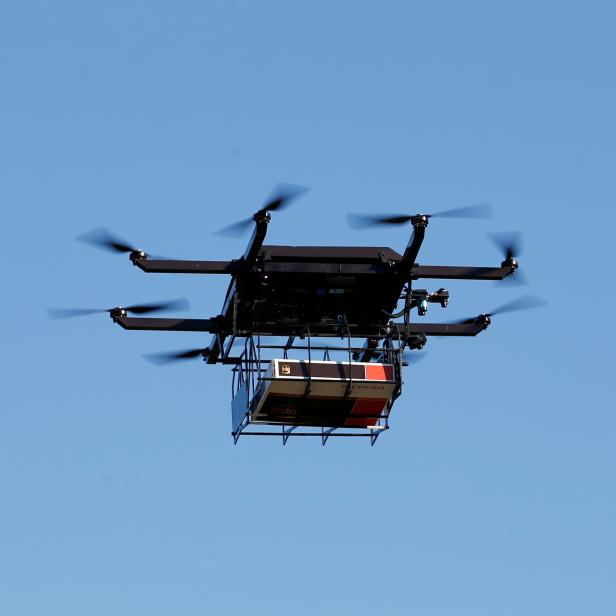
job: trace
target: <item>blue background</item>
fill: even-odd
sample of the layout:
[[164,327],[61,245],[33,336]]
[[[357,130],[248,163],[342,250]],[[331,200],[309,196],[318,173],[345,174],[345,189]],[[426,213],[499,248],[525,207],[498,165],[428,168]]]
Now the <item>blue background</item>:
[[[608,1],[428,2],[40,2],[4,0],[0,9],[0,195],[3,235],[0,449],[0,612],[4,614],[393,614],[614,614],[616,610],[615,463],[613,281],[614,172],[616,159],[615,4]],[[425,264],[496,265],[501,260],[485,233],[519,228],[526,233],[521,266],[548,308],[500,317],[476,339],[432,340],[430,357],[406,372],[405,394],[393,410],[392,429],[371,449],[364,440],[338,439],[323,449],[316,440],[245,439],[235,448],[230,438],[230,370],[194,362],[162,369],[144,362],[141,353],[204,345],[210,336],[122,331],[104,315],[68,321],[48,321],[45,307],[108,306],[187,295],[192,301],[191,317],[217,314],[228,281],[222,277],[145,275],[127,261],[72,241],[75,235],[104,224],[151,252],[182,258],[234,258],[245,245],[210,232],[256,211],[279,180],[312,187],[293,210],[273,216],[268,243],[406,245],[409,228],[349,231],[345,212],[428,212],[488,200],[498,212],[490,222],[433,220],[419,261]],[[452,282],[447,319],[485,312],[523,292],[491,283]]]

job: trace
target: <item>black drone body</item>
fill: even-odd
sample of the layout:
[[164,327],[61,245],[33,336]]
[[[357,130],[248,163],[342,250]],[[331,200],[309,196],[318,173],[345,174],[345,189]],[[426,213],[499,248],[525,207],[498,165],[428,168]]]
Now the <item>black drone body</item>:
[[[323,445],[330,436],[369,436],[373,445],[381,431],[387,428],[392,405],[401,392],[404,349],[421,349],[429,336],[475,336],[490,325],[492,314],[536,306],[541,301],[527,296],[491,312],[458,323],[430,323],[410,318],[413,311],[423,317],[432,303],[446,308],[450,294],[443,287],[433,291],[416,287],[418,280],[501,280],[517,272],[516,243],[508,237],[494,237],[502,247],[505,259],[496,267],[443,266],[419,265],[417,259],[431,215],[348,218],[356,226],[371,224],[411,224],[411,238],[402,254],[388,247],[278,246],[264,244],[272,212],[283,207],[301,191],[285,189],[252,217],[222,231],[231,234],[253,227],[252,236],[242,257],[228,261],[195,261],[152,258],[102,229],[88,233],[80,239],[114,251],[128,253],[133,264],[145,272],[226,275],[232,277],[220,313],[207,319],[143,317],[139,315],[179,304],[147,305],[108,309],[113,322],[128,330],[209,332],[212,336],[209,346],[152,357],[161,362],[202,356],[206,363],[233,365],[233,435],[236,442],[241,434],[282,434],[284,444],[290,436],[321,436]],[[441,212],[442,217],[485,217],[488,213],[486,205]],[[255,425],[279,426],[280,431],[254,431]],[[54,315],[72,316],[94,312],[79,310]],[[301,352],[301,359],[290,359],[289,353]]]

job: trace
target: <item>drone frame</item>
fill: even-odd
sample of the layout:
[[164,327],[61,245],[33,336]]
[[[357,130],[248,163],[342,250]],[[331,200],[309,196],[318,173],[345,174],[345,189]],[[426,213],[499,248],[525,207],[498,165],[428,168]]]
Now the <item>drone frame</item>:
[[[258,211],[254,216],[255,227],[244,254],[238,259],[227,261],[178,260],[151,259],[141,250],[133,250],[129,256],[135,266],[148,273],[223,274],[232,276],[221,313],[208,319],[162,318],[131,317],[120,307],[110,311],[111,318],[124,329],[132,330],[208,332],[214,335],[203,355],[207,363],[235,363],[230,353],[232,345],[224,342],[229,338],[245,337],[257,332],[262,336],[302,336],[309,330],[311,336],[331,337],[338,335],[340,317],[302,324],[301,319],[284,322],[270,319],[259,322],[238,319],[240,295],[238,288],[241,282],[258,280],[260,286],[276,285],[276,278],[319,279],[344,280],[347,287],[357,280],[372,281],[387,276],[386,294],[376,317],[369,322],[364,319],[346,321],[345,325],[351,338],[364,338],[366,342],[362,360],[368,360],[376,336],[385,329],[403,337],[411,348],[422,348],[426,336],[475,336],[490,325],[489,315],[480,315],[463,323],[434,323],[410,322],[409,311],[419,304],[425,314],[426,303],[438,301],[444,306],[448,295],[445,289],[440,289],[447,295],[429,294],[422,289],[418,292],[412,289],[413,282],[420,279],[485,280],[501,280],[515,272],[519,265],[512,256],[496,267],[418,265],[416,260],[425,236],[429,216],[421,214],[411,217],[412,235],[402,256],[388,248],[309,246],[269,246],[264,243],[271,217],[269,212]],[[405,308],[396,315],[392,315],[400,299],[405,299]],[[392,322],[391,316],[405,316],[403,323]],[[344,293],[346,289],[329,288],[329,292]],[[240,298],[247,304],[255,300],[249,296]],[[261,311],[267,313],[267,305]]]
[[[207,364],[233,365],[232,436],[236,444],[241,435],[279,435],[284,445],[291,436],[320,436],[323,446],[331,436],[368,436],[372,446],[382,431],[389,429],[389,412],[402,391],[403,349],[422,349],[430,336],[476,336],[491,324],[491,315],[485,313],[459,323],[434,323],[411,320],[411,313],[415,308],[419,316],[425,315],[430,303],[447,306],[449,293],[444,287],[434,292],[412,287],[420,279],[446,280],[501,280],[513,274],[519,266],[510,248],[499,267],[419,265],[416,261],[424,240],[430,216],[422,214],[404,218],[412,224],[412,233],[402,255],[388,247],[344,246],[284,246],[264,244],[271,216],[267,208],[255,212],[253,232],[242,257],[229,261],[178,260],[151,258],[144,251],[133,249],[122,243],[103,242],[117,252],[128,252],[132,264],[147,273],[231,275],[223,306],[219,314],[207,319],[183,318],[152,318],[128,316],[132,309],[119,307],[108,310],[113,321],[126,330],[212,333],[210,344],[205,349],[188,351],[173,356],[182,359],[201,355]],[[298,412],[305,411],[304,401],[311,390],[314,351],[324,350],[324,359],[329,360],[329,352],[348,352],[348,362],[336,362],[341,371],[351,375],[354,363],[387,361],[394,371],[393,390],[384,407],[377,413],[362,416],[366,433],[349,428],[357,423],[301,424],[299,414],[294,423],[280,425],[280,420],[265,423],[280,427],[280,432],[251,428],[257,394],[267,381],[274,381],[261,366],[275,361],[261,357],[261,349],[278,350],[287,358],[287,352],[307,350],[305,391],[299,400]],[[338,411],[353,389],[353,379],[349,376],[341,380],[344,394],[334,408]],[[316,338],[346,338],[346,346],[338,347],[327,342],[322,346],[311,341]],[[261,344],[262,337],[286,337],[285,344]],[[238,353],[236,342],[244,339],[244,349]],[[351,342],[355,339],[364,339],[362,347]],[[295,343],[298,339],[307,341],[304,346]]]

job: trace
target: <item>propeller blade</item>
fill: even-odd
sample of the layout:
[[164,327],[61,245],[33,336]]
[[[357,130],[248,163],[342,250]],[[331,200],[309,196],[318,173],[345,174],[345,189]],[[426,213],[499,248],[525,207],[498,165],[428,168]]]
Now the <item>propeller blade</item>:
[[253,218],[251,217],[241,221],[222,228],[213,234],[231,237],[239,237],[244,235],[248,230],[254,222]]
[[308,188],[299,185],[289,184],[280,184],[274,194],[262,209],[261,211],[265,212],[281,210],[287,207],[295,200],[308,191]]
[[[498,249],[504,261],[517,260],[518,256],[522,253],[523,241],[521,232],[495,232],[487,235]],[[496,283],[500,286],[524,286],[528,285],[528,281],[525,275],[517,268],[514,272],[502,280]]]
[[[380,225],[399,225],[407,223],[413,219],[413,215],[399,214],[380,216],[352,214],[348,214],[347,219],[349,226],[360,229]],[[490,205],[485,203],[462,207],[424,215],[429,218],[435,217],[450,218],[489,218],[492,214],[492,209]]]
[[128,312],[135,314],[145,314],[158,311],[169,310],[187,310],[190,306],[189,302],[184,298],[173,300],[165,302],[149,304],[134,305],[123,308]]
[[411,220],[412,216],[406,215],[378,216],[351,214],[347,214],[347,223],[353,228],[365,228],[380,225],[397,225],[406,223]]
[[[498,307],[491,312],[480,316],[492,317],[497,315],[542,307],[547,305],[546,301],[538,297],[531,295],[525,295]],[[451,322],[455,324],[464,324],[476,322],[478,317],[472,317]]]
[[142,356],[148,361],[156,365],[164,365],[178,361],[201,357],[205,358],[208,353],[208,349],[200,348],[198,349],[192,349],[175,352],[166,352],[150,354]]
[[501,253],[504,259],[516,259],[522,252],[522,247],[523,245],[521,232],[496,232],[488,235],[488,236],[499,250]]
[[129,243],[115,235],[103,226],[80,235],[74,239],[111,252],[122,253],[128,253],[139,249],[132,247]]
[[108,312],[108,310],[104,309],[84,309],[74,308],[76,309],[68,308],[65,309],[61,308],[51,308],[46,310],[49,318],[54,319],[61,319],[77,317],[82,316],[92,315],[92,314]]
[[[190,306],[189,301],[183,298],[160,303],[132,305],[123,308],[126,312],[136,314],[144,314],[166,310],[187,310]],[[78,308],[56,308],[47,310],[48,316],[53,319],[60,319],[78,317],[107,312],[111,312],[114,308],[102,309]]]
[[78,241],[89,244],[109,252],[120,253],[142,253],[142,256],[158,260],[165,260],[167,257],[143,252],[139,249],[134,247],[123,239],[117,236],[104,227],[101,227],[85,233],[75,238]]
[[497,315],[542,307],[547,305],[546,301],[538,297],[530,295],[526,295],[500,306],[486,315],[491,317]]
[[[259,213],[265,213],[284,209],[290,205],[296,199],[309,190],[305,187],[292,184],[280,184],[272,196],[263,207],[259,211]],[[235,223],[234,223],[215,232],[214,234],[232,237],[239,237],[245,234],[254,223],[254,218],[250,217]]]
[[487,202],[448,210],[426,215],[429,217],[454,218],[472,218],[477,219],[490,218],[493,214],[492,207]]

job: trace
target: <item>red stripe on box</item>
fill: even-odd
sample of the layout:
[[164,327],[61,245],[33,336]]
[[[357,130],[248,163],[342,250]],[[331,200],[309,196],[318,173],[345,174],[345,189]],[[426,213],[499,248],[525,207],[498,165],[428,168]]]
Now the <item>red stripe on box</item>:
[[369,364],[365,366],[366,370],[366,380],[389,381],[393,381],[393,367],[379,364]]

